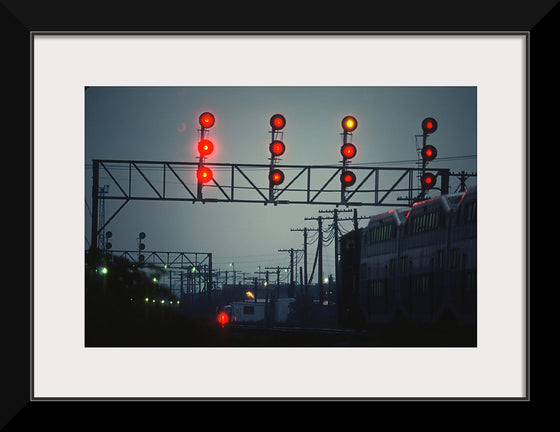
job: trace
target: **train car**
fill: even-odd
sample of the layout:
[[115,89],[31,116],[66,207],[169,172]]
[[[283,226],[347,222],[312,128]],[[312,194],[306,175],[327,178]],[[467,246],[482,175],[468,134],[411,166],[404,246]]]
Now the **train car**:
[[361,327],[364,323],[364,319],[361,315],[359,302],[360,266],[362,230],[361,229],[347,233],[340,238],[340,272],[341,282],[340,291],[337,297],[337,306],[338,322],[345,327]]
[[444,195],[414,204],[407,214],[406,220],[401,227],[401,245],[399,256],[399,283],[401,291],[401,310],[407,317],[424,322],[435,322],[440,319],[444,311],[449,306],[450,282],[450,277],[448,269],[448,254],[450,238],[450,232],[453,228],[456,209],[462,195]]
[[[416,203],[410,208],[394,210],[371,217],[367,227],[359,231],[360,251],[349,253],[345,247],[355,233],[348,233],[341,244],[341,262],[347,271],[342,271],[341,298],[345,298],[344,292],[358,285],[357,293],[352,294],[353,302],[359,306],[350,308],[358,320],[366,324],[391,322],[397,315],[421,322],[434,323],[452,319],[461,324],[476,324],[476,186],[464,193],[440,196]],[[350,270],[357,271],[357,265],[350,262],[359,258],[359,281],[349,280]]]
[[450,273],[450,286],[454,287],[453,292],[455,297],[450,300],[450,308],[461,324],[476,324],[477,316],[477,194],[476,187],[472,187],[462,196],[457,208],[453,229],[450,233],[449,260],[448,265]]
[[405,220],[407,209],[400,209],[386,212],[372,217],[362,234],[359,293],[361,313],[367,322],[384,322],[390,320],[401,301],[398,277],[398,265],[401,235],[401,227]]

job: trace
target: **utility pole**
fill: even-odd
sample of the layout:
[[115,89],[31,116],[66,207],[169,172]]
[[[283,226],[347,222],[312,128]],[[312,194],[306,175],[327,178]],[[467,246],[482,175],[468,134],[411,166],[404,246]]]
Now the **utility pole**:
[[280,298],[280,270],[283,269],[287,270],[290,267],[283,267],[278,266],[274,267],[265,267],[266,270],[275,270],[276,272],[276,298]]
[[308,254],[307,249],[307,235],[308,231],[318,231],[318,229],[308,228],[306,227],[302,229],[291,229],[291,231],[298,232],[299,232],[303,231],[304,239],[304,258],[303,273],[304,273],[303,277],[299,277],[303,280],[304,292],[306,294],[307,294],[308,288],[308,270],[307,263],[308,259],[307,258]]
[[294,289],[294,252],[298,252],[303,250],[299,249],[295,249],[292,248],[288,249],[279,249],[278,252],[289,252],[290,254],[290,285],[288,295],[288,297],[294,297],[295,292]]

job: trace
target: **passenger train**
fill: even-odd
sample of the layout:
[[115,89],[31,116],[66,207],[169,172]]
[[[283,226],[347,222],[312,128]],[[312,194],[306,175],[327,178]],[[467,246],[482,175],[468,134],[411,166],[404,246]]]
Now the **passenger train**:
[[342,236],[340,246],[341,291],[339,295],[339,322],[346,326],[365,326],[377,323],[389,323],[400,317],[425,323],[437,323],[451,319],[460,325],[476,325],[477,307],[477,218],[476,214],[477,194],[475,186],[460,194],[443,195],[415,203],[412,207],[392,210],[372,217],[366,227]]

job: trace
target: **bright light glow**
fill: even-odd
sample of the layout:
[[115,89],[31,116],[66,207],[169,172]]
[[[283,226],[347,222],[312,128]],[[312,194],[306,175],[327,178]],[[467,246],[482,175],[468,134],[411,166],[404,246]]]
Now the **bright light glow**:
[[428,189],[432,188],[436,183],[436,177],[431,173],[426,173],[422,176],[421,180],[423,188]]
[[284,180],[284,175],[282,171],[278,169],[275,169],[270,172],[269,176],[269,180],[272,184],[277,185],[281,184]]
[[357,151],[356,147],[351,143],[347,143],[342,146],[341,151],[342,156],[348,159],[352,158],[356,155]]
[[149,298],[147,296],[145,299],[145,302],[149,302]]
[[286,121],[284,116],[280,114],[275,114],[271,117],[270,122],[270,124],[273,129],[277,130],[281,129],[286,126]]
[[209,155],[213,152],[214,148],[214,145],[211,140],[206,139],[202,139],[198,144],[198,151],[200,155],[204,157]]
[[224,312],[223,312],[218,315],[218,320],[222,325],[223,326],[225,324],[229,321],[228,315]]
[[346,187],[351,186],[355,183],[356,179],[356,177],[354,173],[350,171],[346,171],[348,172],[345,172],[341,175],[340,180],[343,186]]
[[253,293],[251,291],[247,291],[245,294],[248,298],[253,299],[255,298]]
[[212,170],[210,168],[204,166],[200,168],[199,168],[197,172],[197,178],[200,183],[206,183],[212,180],[213,176]]
[[345,116],[342,121],[342,127],[345,131],[350,132],[356,129],[357,127],[357,123],[358,123],[355,117],[351,116]]
[[285,150],[285,146],[283,142],[278,140],[274,141],[270,144],[269,149],[272,154],[276,156],[279,156],[283,154]]
[[438,126],[437,122],[434,118],[428,117],[422,121],[422,129],[425,134],[432,133],[436,131]]
[[215,122],[215,118],[213,114],[209,112],[205,112],[200,115],[199,120],[199,124],[204,128],[209,128],[213,126]]
[[106,267],[102,267],[101,269],[101,273],[103,274],[107,274],[108,272],[108,268]]

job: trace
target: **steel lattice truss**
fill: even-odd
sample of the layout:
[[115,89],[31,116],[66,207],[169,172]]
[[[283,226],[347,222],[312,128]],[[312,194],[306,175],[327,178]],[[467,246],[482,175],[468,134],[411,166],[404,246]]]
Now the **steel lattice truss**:
[[124,258],[137,265],[150,266],[150,265],[166,269],[168,271],[178,270],[189,275],[191,279],[195,279],[200,284],[208,287],[212,287],[212,253],[200,252],[178,252],[156,251],[120,250],[108,250],[106,251],[114,257]]
[[[191,162],[112,160],[93,160],[92,213],[92,239],[94,239],[128,202],[134,200],[179,201],[208,203],[215,202],[236,202],[268,204],[314,204],[326,206],[409,206],[419,198],[422,192],[418,180],[424,169],[407,167],[352,166],[351,170],[356,174],[356,183],[351,187],[343,189],[339,179],[343,169],[342,165],[276,165],[285,173],[285,180],[280,186],[270,187],[268,179],[270,164],[205,163],[214,173],[212,181],[201,186],[197,181],[196,172],[199,162]],[[103,227],[97,227],[98,203],[99,199],[123,201],[120,206],[106,221]],[[461,175],[450,173],[449,169],[428,169],[437,177],[436,185],[430,192],[438,194],[448,194],[450,177]],[[99,195],[100,175],[104,183],[113,182],[108,194]]]

